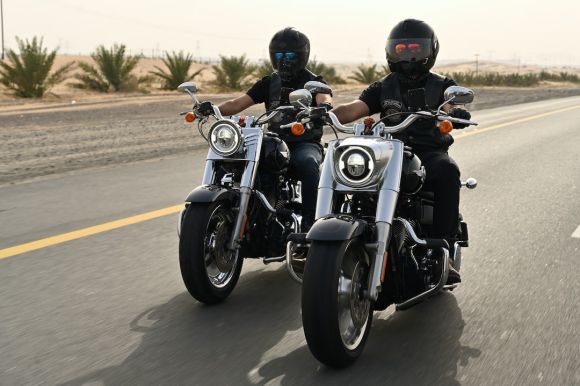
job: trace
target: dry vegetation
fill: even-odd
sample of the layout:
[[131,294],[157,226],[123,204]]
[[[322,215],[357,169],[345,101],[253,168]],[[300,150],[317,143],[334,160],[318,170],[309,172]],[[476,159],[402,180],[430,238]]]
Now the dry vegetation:
[[[574,82],[580,73],[580,68],[553,68],[547,69],[537,66],[516,66],[490,62],[479,62],[479,78],[474,78],[475,63],[471,62],[443,65],[433,69],[437,72],[451,75],[461,83],[474,86],[535,86],[558,87],[578,87],[578,83]],[[79,65],[73,67],[68,79],[57,85],[53,86],[50,93],[44,97],[44,101],[53,102],[76,100],[111,99],[122,97],[127,93],[103,94],[96,91],[75,89],[73,85],[82,72]],[[368,71],[372,65],[342,64],[326,64],[313,60],[312,62],[316,70],[330,71],[327,76],[331,84],[335,90],[340,90],[360,88],[362,79],[356,75],[364,71]],[[172,92],[162,89],[167,86],[161,78],[151,77],[151,73],[167,68],[162,59],[141,58],[133,70],[134,75],[139,78],[149,76],[148,94],[161,95]],[[204,93],[219,93],[224,91],[222,87],[216,85],[216,73],[212,64],[204,64],[193,62],[190,69],[191,73],[196,73],[195,81]],[[59,68],[74,62],[95,66],[95,61],[89,56],[79,56],[57,55],[54,61],[53,68]],[[0,91],[0,103],[5,104],[23,103],[15,98],[5,89]],[[261,62],[254,76],[248,79],[257,79],[265,74],[269,66],[268,62]],[[572,77],[564,81],[546,76],[540,77],[541,71],[548,71],[543,74],[557,74],[565,72]],[[385,73],[385,66],[377,64],[375,77],[379,77]],[[511,76],[517,80],[514,85],[513,79],[501,80],[506,78],[506,74],[515,74],[519,71],[517,75]]]

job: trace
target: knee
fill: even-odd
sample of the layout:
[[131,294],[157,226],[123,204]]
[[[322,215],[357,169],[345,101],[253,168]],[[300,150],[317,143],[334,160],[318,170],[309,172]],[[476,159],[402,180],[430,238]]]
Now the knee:
[[443,158],[433,166],[433,170],[439,179],[443,179],[447,181],[451,181],[460,180],[460,171],[457,165],[453,160]]
[[320,165],[319,166],[319,161],[315,154],[313,154],[310,152],[301,152],[291,156],[292,160],[292,165],[299,173],[303,172],[309,174],[318,174]]

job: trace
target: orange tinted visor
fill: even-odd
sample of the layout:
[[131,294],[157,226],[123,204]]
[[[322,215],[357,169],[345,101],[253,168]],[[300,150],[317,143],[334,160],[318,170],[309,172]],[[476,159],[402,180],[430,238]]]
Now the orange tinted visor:
[[427,58],[432,54],[431,43],[431,39],[388,39],[386,47],[387,60],[395,63],[403,61],[422,61]]

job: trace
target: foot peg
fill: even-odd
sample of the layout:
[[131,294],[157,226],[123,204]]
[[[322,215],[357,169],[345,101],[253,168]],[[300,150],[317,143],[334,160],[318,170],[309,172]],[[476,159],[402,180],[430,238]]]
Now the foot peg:
[[307,247],[306,242],[306,233],[292,233],[287,237],[286,260],[286,267],[291,277],[300,284],[302,284],[302,279],[306,262]]

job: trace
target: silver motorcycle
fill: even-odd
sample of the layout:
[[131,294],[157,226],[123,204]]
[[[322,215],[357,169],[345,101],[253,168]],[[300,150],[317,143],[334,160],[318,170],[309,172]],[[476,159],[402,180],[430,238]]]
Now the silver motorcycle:
[[[208,142],[209,146],[201,185],[192,190],[187,197],[178,222],[180,268],[183,280],[190,294],[196,299],[209,305],[223,301],[233,290],[239,278],[244,258],[250,257],[263,259],[263,263],[284,262],[293,278],[299,281],[304,259],[304,253],[296,260],[297,252],[287,254],[286,240],[290,234],[300,234],[302,198],[300,182],[286,173],[290,156],[288,146],[275,134],[267,131],[268,123],[282,114],[299,112],[303,105],[281,106],[258,117],[246,116],[223,117],[217,106],[209,102],[200,102],[196,96],[197,89],[194,83],[186,82],[178,86],[179,90],[190,95],[194,103],[192,111],[182,112],[187,122],[197,121],[199,133]],[[294,135],[303,135],[310,126],[288,124],[280,127],[288,130]],[[297,273],[294,267],[298,264],[301,269]],[[210,125],[207,134],[202,130]]]
[[[374,310],[382,310],[394,303],[397,310],[404,310],[443,290],[452,290],[457,285],[446,285],[450,264],[459,271],[461,262],[461,249],[468,246],[467,224],[460,218],[456,241],[450,246],[447,240],[428,238],[428,230],[433,221],[434,194],[421,189],[425,176],[425,170],[417,156],[399,140],[393,139],[392,134],[405,131],[416,120],[428,119],[438,123],[440,130],[450,131],[452,124],[476,125],[475,122],[452,117],[443,112],[444,105],[461,105],[473,102],[473,91],[453,85],[445,91],[443,104],[435,111],[412,111],[399,125],[388,127],[381,121],[371,124],[342,125],[333,113],[327,113],[328,124],[336,130],[352,135],[329,143],[320,178],[315,223],[307,235],[295,236],[289,243],[289,251],[299,245],[308,246],[302,293],[302,312],[303,326],[309,349],[320,362],[333,367],[344,367],[355,361],[361,354],[369,334]],[[478,182],[469,178],[462,186],[474,188]]]

